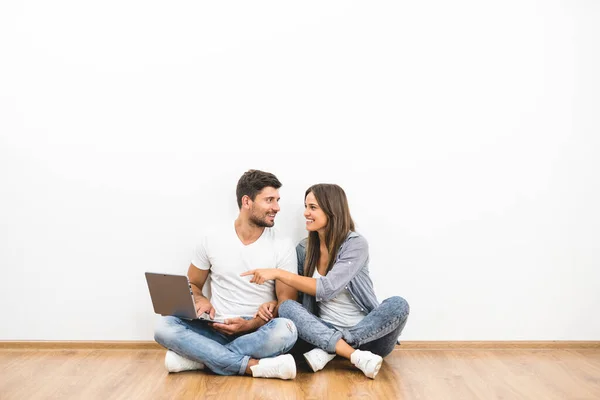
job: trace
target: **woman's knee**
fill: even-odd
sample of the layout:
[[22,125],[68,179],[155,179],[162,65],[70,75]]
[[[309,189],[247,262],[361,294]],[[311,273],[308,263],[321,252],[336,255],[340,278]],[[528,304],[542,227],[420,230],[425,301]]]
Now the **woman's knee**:
[[404,320],[409,315],[410,311],[410,307],[407,301],[403,298],[399,296],[394,296],[385,300],[386,303],[388,303],[394,315]]
[[295,315],[297,314],[298,307],[302,307],[299,303],[293,300],[286,300],[279,306],[278,311],[278,315],[283,318],[287,318],[290,319]]

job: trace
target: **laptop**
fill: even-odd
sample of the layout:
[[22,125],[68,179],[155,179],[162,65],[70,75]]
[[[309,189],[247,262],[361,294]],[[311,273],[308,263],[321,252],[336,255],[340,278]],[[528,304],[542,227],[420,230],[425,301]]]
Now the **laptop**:
[[173,316],[185,319],[194,320],[205,320],[211,322],[225,323],[223,319],[211,319],[208,313],[204,313],[200,316],[197,315],[195,305],[192,289],[187,276],[146,272],[145,274],[155,313],[165,316]]

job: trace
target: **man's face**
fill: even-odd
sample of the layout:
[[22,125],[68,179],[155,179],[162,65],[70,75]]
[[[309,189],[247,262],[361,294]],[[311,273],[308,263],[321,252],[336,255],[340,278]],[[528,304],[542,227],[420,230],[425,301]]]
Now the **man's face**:
[[271,187],[265,187],[262,191],[257,194],[255,200],[251,201],[250,218],[251,222],[260,227],[273,227],[275,216],[280,210],[279,203],[280,198],[278,189]]

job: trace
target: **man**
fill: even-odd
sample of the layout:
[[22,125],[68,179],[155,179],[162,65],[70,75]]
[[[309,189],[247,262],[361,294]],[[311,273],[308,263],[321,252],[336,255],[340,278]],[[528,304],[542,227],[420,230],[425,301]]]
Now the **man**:
[[[241,273],[256,268],[278,268],[297,273],[297,263],[295,250],[291,241],[279,239],[273,229],[275,216],[279,211],[279,189],[282,185],[273,174],[256,170],[248,170],[239,180],[236,192],[240,213],[232,226],[204,237],[197,249],[188,271],[188,277],[192,288],[198,316],[205,312],[213,318],[225,319],[225,323],[214,323],[196,320],[185,320],[175,317],[162,317],[155,331],[155,340],[168,349],[164,364],[169,372],[208,368],[219,375],[247,374],[256,377],[290,379],[296,378],[296,367],[293,357],[288,354],[282,355],[291,349],[297,340],[297,329],[291,320],[282,318],[273,318],[267,322],[256,315],[261,304],[270,303],[266,307],[272,311],[275,298],[280,303],[288,299],[297,299],[296,290],[280,282],[263,285],[250,284],[250,277],[240,277]],[[211,278],[211,300],[204,297],[201,291],[210,272]]]

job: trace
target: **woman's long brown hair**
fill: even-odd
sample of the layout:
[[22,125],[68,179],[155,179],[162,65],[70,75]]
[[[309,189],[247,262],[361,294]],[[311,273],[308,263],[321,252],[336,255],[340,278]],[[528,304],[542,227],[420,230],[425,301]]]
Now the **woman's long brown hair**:
[[[316,184],[307,189],[305,196],[305,203],[307,194],[312,192],[318,204],[327,216],[328,220],[325,230],[325,240],[329,255],[329,259],[326,274],[330,271],[334,264],[340,247],[345,240],[349,232],[355,230],[354,222],[351,217],[346,195],[343,189],[339,186],[335,184]],[[304,268],[305,276],[312,277],[318,265],[320,257],[320,240],[318,232],[309,232]]]

